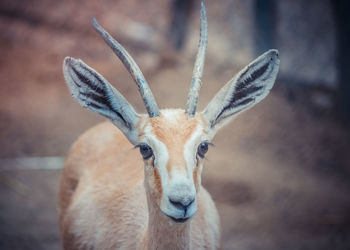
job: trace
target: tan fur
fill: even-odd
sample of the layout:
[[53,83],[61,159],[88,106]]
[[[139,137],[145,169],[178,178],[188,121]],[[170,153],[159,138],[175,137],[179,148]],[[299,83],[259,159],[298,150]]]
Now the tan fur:
[[[193,118],[189,117],[183,112],[172,121],[167,120],[162,118],[162,116],[151,119],[150,122],[155,136],[166,145],[170,153],[170,158],[167,166],[168,172],[170,175],[170,168],[175,166],[182,166],[186,167],[185,160],[183,155],[184,145],[198,125],[198,120]],[[181,129],[179,129],[179,125],[181,125]]]
[[154,169],[154,175],[155,185],[157,190],[159,194],[159,196],[161,196],[163,191],[162,190],[161,178],[159,172],[155,167]]
[[[92,128],[79,137],[72,147],[67,158],[62,172],[59,199],[61,235],[64,249],[156,249],[217,249],[219,242],[219,221],[217,211],[209,194],[200,184],[200,172],[197,167],[193,174],[197,190],[198,211],[191,220],[185,223],[171,225],[168,218],[162,214],[156,201],[162,191],[160,177],[158,171],[146,172],[140,154],[118,129],[109,122],[105,122]],[[189,118],[185,115],[179,115],[177,120],[172,121],[164,120],[162,116],[150,119],[144,116],[139,122],[140,138],[142,138],[144,129],[150,124],[156,137],[167,145],[169,152],[169,166],[184,164],[183,145],[193,132],[198,123],[202,122],[201,117]],[[144,184],[144,180],[151,182],[151,186]],[[144,187],[154,187],[149,190]]]
[[198,164],[197,167],[194,169],[193,174],[193,178],[196,189],[198,190],[199,186],[198,179]]

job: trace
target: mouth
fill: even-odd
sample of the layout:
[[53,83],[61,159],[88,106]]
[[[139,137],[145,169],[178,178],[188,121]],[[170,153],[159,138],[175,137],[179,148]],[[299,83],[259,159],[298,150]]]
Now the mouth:
[[178,223],[183,223],[187,221],[190,217],[184,218],[175,218],[166,214],[165,215],[170,218],[175,222]]

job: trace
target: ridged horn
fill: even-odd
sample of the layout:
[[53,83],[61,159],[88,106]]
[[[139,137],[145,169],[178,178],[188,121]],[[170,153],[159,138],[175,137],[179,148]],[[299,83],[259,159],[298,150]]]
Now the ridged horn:
[[200,37],[198,50],[196,59],[193,71],[193,74],[189,93],[186,105],[186,109],[185,112],[188,116],[193,117],[196,111],[201,84],[201,79],[203,71],[204,64],[208,38],[207,31],[207,24],[206,9],[204,4],[202,1],[201,5],[200,18],[201,22],[200,29]]
[[122,62],[131,75],[138,87],[140,93],[142,97],[147,111],[150,118],[154,117],[159,116],[159,110],[157,104],[151,91],[141,71],[136,63],[127,51],[105,30],[100,26],[95,18],[93,18],[92,23],[96,31],[101,35],[104,40],[118,57]]

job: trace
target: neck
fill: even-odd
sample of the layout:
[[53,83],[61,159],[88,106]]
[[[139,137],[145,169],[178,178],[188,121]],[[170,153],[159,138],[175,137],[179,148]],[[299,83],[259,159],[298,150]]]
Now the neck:
[[148,227],[145,236],[145,246],[147,246],[147,249],[190,249],[190,235],[191,221],[183,223],[177,223],[172,221],[164,215],[157,204],[147,195],[147,199],[149,214]]

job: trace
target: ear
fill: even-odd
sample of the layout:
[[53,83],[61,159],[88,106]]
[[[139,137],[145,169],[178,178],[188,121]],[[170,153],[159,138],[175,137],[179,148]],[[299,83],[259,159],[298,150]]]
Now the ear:
[[136,144],[138,140],[138,132],[137,123],[139,119],[139,116],[134,109],[120,93],[114,88],[98,73],[83,62],[74,58],[66,57],[63,64],[63,71],[66,82],[73,97],[80,105],[108,118],[122,131],[132,144]]
[[278,50],[270,50],[256,59],[242,70],[222,88],[210,102],[202,113],[208,125],[207,131],[209,135],[214,136],[218,129],[229,122],[232,118],[240,112],[253,106],[262,100],[267,96],[274,84],[279,68]]

